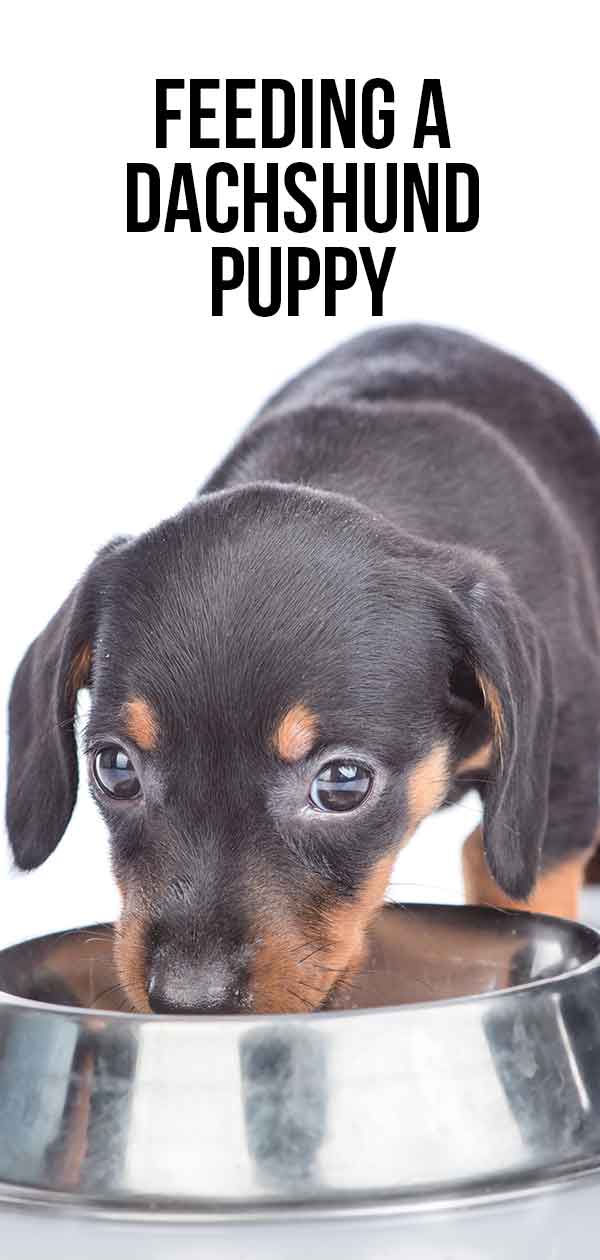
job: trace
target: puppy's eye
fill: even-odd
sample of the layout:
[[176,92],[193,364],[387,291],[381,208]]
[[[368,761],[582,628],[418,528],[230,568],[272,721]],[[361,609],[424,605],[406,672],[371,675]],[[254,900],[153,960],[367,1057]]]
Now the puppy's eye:
[[321,769],[313,781],[310,790],[310,800],[319,810],[327,812],[344,812],[354,809],[364,801],[372,785],[372,774],[363,764],[339,760],[330,762]]
[[133,799],[140,794],[141,786],[135,770],[132,763],[124,749],[116,745],[109,745],[102,748],[95,754],[93,762],[93,770],[95,779],[98,785],[105,794],[120,799]]

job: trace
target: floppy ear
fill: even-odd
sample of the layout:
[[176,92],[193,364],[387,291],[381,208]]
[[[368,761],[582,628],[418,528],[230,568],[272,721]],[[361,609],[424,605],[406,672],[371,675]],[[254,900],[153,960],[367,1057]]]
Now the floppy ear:
[[532,891],[537,876],[547,820],[549,782],[555,711],[551,658],[544,631],[499,568],[490,564],[460,599],[454,617],[459,649],[458,691],[470,676],[472,687],[478,687],[491,722],[493,750],[489,781],[485,790],[483,828],[485,857],[492,876],[507,896],[524,901]]
[[104,548],[45,629],[30,646],[15,675],[9,701],[9,750],[6,818],[9,838],[16,864],[23,869],[36,868],[54,851],[67,826],[76,800],[78,771],[74,722],[78,690],[89,685],[92,663],[92,647],[96,629],[96,600],[98,560],[125,540],[117,539]]
[[74,590],[38,638],[33,642],[19,666],[13,682],[9,704],[9,750],[7,808],[7,823],[9,838],[17,865],[24,869],[31,869],[41,864],[56,847],[68,824],[76,799],[78,775],[74,722],[77,691],[88,683],[91,665],[92,621],[85,580]]

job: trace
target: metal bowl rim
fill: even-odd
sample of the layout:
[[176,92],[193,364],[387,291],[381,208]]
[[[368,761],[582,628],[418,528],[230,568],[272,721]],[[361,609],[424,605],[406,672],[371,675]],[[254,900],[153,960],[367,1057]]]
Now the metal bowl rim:
[[[282,1023],[314,1021],[315,1017],[328,1022],[342,1018],[364,1019],[370,1016],[409,1017],[411,1011],[433,1009],[444,1011],[456,1007],[538,991],[572,982],[600,968],[600,933],[588,925],[575,920],[517,910],[505,910],[504,914],[523,919],[532,917],[551,926],[558,922],[583,933],[595,941],[596,949],[594,956],[570,970],[511,986],[479,993],[399,1004],[330,1011],[318,1011],[294,1013],[233,1015],[159,1015],[143,1012],[104,1011],[88,1007],[77,1007],[24,998],[0,990],[0,1015],[17,1009],[22,1012],[73,1017],[87,1021],[91,1019],[98,1022],[102,1028],[113,1021],[126,1021],[130,1023],[172,1027],[242,1025],[249,1027],[264,1026],[265,1021],[278,1025]],[[41,935],[7,946],[6,950],[54,936],[66,936],[73,933],[114,926],[111,924],[97,923]],[[415,903],[421,909],[455,909],[480,911],[486,907],[442,905],[435,903]]]
[[492,1186],[475,1186],[472,1180],[443,1190],[441,1186],[408,1194],[392,1194],[379,1198],[373,1195],[337,1200],[287,1202],[258,1204],[241,1202],[227,1207],[220,1205],[214,1209],[200,1207],[190,1202],[176,1207],[167,1202],[158,1206],[154,1195],[152,1207],[147,1207],[139,1197],[102,1200],[91,1195],[78,1197],[71,1192],[42,1190],[19,1184],[0,1181],[0,1208],[18,1213],[33,1212],[41,1216],[59,1212],[66,1219],[96,1220],[150,1226],[205,1226],[232,1225],[242,1227],[250,1223],[279,1224],[298,1221],[385,1217],[400,1217],[472,1212],[559,1192],[564,1193],[582,1184],[600,1182],[600,1165],[588,1156],[541,1176],[534,1170],[516,1177],[507,1176]]

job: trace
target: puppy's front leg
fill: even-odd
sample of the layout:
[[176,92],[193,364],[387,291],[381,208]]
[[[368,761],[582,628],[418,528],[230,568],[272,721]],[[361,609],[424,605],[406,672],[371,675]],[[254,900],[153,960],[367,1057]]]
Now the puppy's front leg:
[[579,912],[579,898],[590,853],[574,853],[548,871],[541,873],[529,898],[523,902],[511,899],[501,890],[489,872],[483,850],[482,828],[478,826],[464,842],[462,854],[463,875],[466,903],[541,913],[577,920]]

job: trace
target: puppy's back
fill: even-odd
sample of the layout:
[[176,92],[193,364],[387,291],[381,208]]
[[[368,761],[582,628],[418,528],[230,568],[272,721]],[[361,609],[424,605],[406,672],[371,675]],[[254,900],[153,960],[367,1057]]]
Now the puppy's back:
[[314,407],[339,408],[351,403],[389,408],[392,402],[443,403],[471,413],[500,433],[523,455],[558,502],[562,503],[589,543],[600,552],[600,435],[584,412],[563,388],[527,363],[467,334],[431,326],[408,325],[379,328],[347,341],[304,370],[270,398],[254,423],[259,425],[274,415]]

